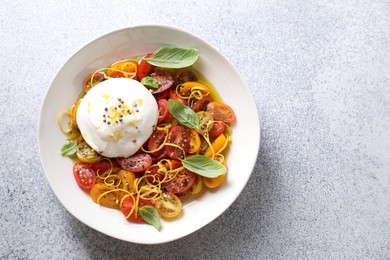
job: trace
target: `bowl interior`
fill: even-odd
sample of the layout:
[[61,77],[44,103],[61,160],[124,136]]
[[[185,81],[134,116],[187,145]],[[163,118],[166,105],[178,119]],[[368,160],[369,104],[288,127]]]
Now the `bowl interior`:
[[[126,241],[145,244],[153,244],[171,241],[187,235],[201,228],[222,214],[235,200],[246,184],[250,176],[258,154],[260,135],[260,129],[257,111],[253,98],[241,77],[230,63],[214,48],[194,35],[173,27],[152,25],[121,29],[103,36],[88,44],[72,56],[59,71],[47,92],[41,109],[38,138],[39,151],[43,169],[47,179],[54,193],[67,210],[82,222],[95,229],[110,236]],[[198,70],[212,83],[225,103],[229,104],[235,111],[238,120],[233,127],[233,140],[227,159],[229,172],[225,183],[218,189],[214,191],[208,191],[198,198],[185,203],[182,215],[173,221],[162,221],[162,228],[159,232],[151,226],[128,223],[120,211],[102,207],[94,203],[88,195],[78,187],[73,177],[72,170],[73,163],[70,159],[62,157],[59,152],[65,141],[65,136],[58,128],[56,118],[58,112],[71,106],[76,100],[81,90],[81,83],[86,75],[99,68],[104,67],[118,60],[151,52],[164,45],[172,45],[196,48],[200,51],[200,57],[194,66]]]

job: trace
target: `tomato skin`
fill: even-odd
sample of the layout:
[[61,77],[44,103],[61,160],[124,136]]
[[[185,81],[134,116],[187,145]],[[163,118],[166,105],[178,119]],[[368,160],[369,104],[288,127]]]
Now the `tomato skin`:
[[[137,77],[140,82],[141,80],[152,72],[154,68],[154,66],[147,62],[148,61],[142,60],[139,65],[138,68],[137,73]],[[145,58],[149,58],[154,53],[150,53],[146,55]]]
[[232,108],[229,106],[225,104],[216,102],[210,102],[207,106],[207,111],[208,111],[213,115],[214,119],[214,120],[221,121],[227,124],[231,124],[231,123],[235,122],[236,118],[235,114]]
[[140,198],[138,204],[138,208],[137,212],[133,212],[130,216],[128,216],[130,212],[134,206],[134,201],[133,197],[129,196],[130,197],[125,198],[120,208],[122,213],[126,216],[128,221],[141,224],[146,223],[144,219],[141,216],[139,210],[142,207],[147,205],[151,206],[155,206],[153,202],[149,200],[145,200]]
[[73,171],[74,177],[78,185],[83,189],[88,190],[92,188],[96,182],[96,174],[94,170],[92,169],[91,164],[81,162],[77,162],[73,167]]
[[116,158],[117,161],[121,166],[124,170],[136,173],[145,171],[146,169],[150,167],[152,163],[152,159],[150,155],[145,153],[139,153],[128,157]]
[[196,174],[184,168],[177,173],[176,174],[174,178],[168,182],[164,183],[163,186],[167,191],[173,194],[178,194],[186,192],[186,191],[192,187],[195,182],[196,178]]
[[157,101],[159,114],[158,119],[158,124],[162,123],[166,118],[169,113],[168,105],[168,101],[165,99],[161,99]]
[[174,82],[172,75],[167,71],[163,70],[160,70],[153,72],[151,75],[152,78],[157,81],[159,87],[157,90],[153,91],[153,94],[155,94],[163,92],[169,89],[173,86]]
[[213,138],[217,137],[223,133],[224,133],[225,129],[225,125],[221,122],[219,121],[215,121],[213,124],[213,125],[209,131],[209,137]]
[[207,106],[209,103],[214,101],[212,97],[209,96],[205,96],[200,99],[195,101],[192,106],[192,109],[196,112],[203,111],[207,110]]
[[173,159],[183,159],[185,155],[189,151],[190,147],[190,134],[189,129],[181,125],[176,125],[170,129],[167,140],[167,143],[170,143],[175,144],[181,147],[182,149],[173,146],[167,145],[166,146],[166,152],[169,157]]

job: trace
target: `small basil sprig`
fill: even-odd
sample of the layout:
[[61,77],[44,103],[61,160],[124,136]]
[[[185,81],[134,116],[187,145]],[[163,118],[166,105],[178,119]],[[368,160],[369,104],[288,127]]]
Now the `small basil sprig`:
[[199,50],[192,48],[184,48],[173,46],[165,46],[158,49],[148,58],[144,57],[140,57],[139,59],[144,60],[153,65],[158,67],[167,68],[182,68],[191,66],[195,63],[199,56]]
[[65,143],[62,147],[60,152],[62,156],[67,157],[71,157],[75,155],[77,151],[77,142],[74,140],[73,140]]
[[218,162],[210,158],[203,155],[193,155],[188,157],[181,161],[184,167],[189,170],[199,175],[206,176],[204,177],[214,178],[219,176],[227,172],[227,170],[225,166]]
[[161,228],[160,219],[158,211],[154,207],[149,205],[142,206],[139,210],[141,217],[149,224],[153,226],[158,230],[162,229]]
[[147,86],[157,89],[159,88],[157,81],[152,77],[151,76],[147,76],[141,79],[141,84],[144,84],[142,85]]
[[170,114],[176,118],[179,122],[181,124],[190,128],[193,128],[198,129],[199,127],[199,120],[197,115],[192,109],[177,101],[170,99],[169,99],[168,103],[168,107]]

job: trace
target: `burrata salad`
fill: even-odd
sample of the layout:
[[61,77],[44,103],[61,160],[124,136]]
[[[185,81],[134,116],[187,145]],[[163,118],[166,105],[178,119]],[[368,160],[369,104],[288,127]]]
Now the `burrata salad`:
[[160,218],[173,219],[181,214],[183,201],[187,198],[197,197],[208,190],[218,188],[226,181],[228,165],[226,160],[228,148],[232,140],[232,126],[237,120],[232,108],[221,100],[212,84],[197,71],[193,67],[200,55],[197,49],[172,46],[163,46],[152,53],[124,59],[90,73],[80,84],[81,95],[70,108],[59,112],[57,119],[59,128],[68,137],[60,151],[62,156],[71,158],[74,162],[72,171],[75,181],[80,188],[87,192],[93,201],[101,206],[120,210],[130,223],[148,223],[160,231],[161,227]]

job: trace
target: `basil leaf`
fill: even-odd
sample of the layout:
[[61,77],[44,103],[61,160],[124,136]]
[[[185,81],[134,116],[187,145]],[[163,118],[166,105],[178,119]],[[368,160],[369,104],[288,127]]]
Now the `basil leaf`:
[[182,68],[190,66],[195,63],[199,56],[199,50],[192,48],[183,48],[172,46],[164,46],[155,51],[149,58],[142,57],[139,59],[145,60],[149,63],[153,65],[158,67],[169,68]]
[[182,160],[182,163],[185,168],[193,172],[206,177],[213,178],[217,177],[227,172],[227,170],[225,166],[218,162],[210,158],[203,155],[192,155]]
[[153,226],[158,230],[162,229],[161,228],[160,219],[160,217],[157,210],[153,206],[147,205],[144,206],[139,209],[139,210],[141,217],[149,224]]
[[66,157],[70,157],[76,154],[77,150],[77,142],[75,140],[67,142],[63,145],[60,152],[62,156]]
[[145,86],[149,86],[153,88],[158,89],[159,87],[157,82],[154,78],[150,76],[147,76],[141,79],[141,84],[143,84]]
[[181,124],[190,128],[195,128],[195,129],[199,128],[199,120],[197,115],[192,109],[187,106],[186,106],[180,102],[170,99],[169,99],[168,103],[168,107],[170,114],[176,118]]

